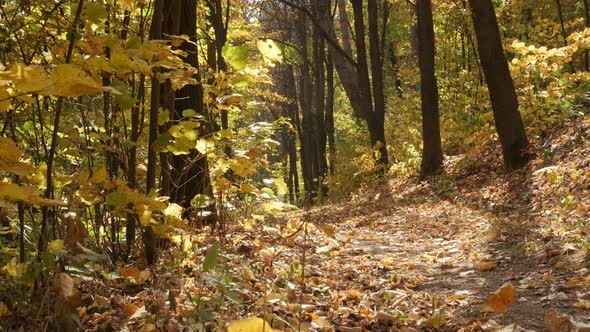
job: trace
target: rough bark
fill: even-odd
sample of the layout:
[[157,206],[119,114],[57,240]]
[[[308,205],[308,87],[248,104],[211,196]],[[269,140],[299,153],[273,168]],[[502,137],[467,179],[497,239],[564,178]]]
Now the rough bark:
[[491,0],[469,0],[474,25],[477,39],[480,59],[489,91],[496,127],[501,144],[505,166],[509,169],[515,169],[524,166],[528,160],[527,156],[528,142],[523,122],[518,110],[518,102],[508,64],[504,53],[494,8]]
[[441,170],[443,158],[440,131],[440,126],[438,102],[438,92],[437,81],[435,73],[435,44],[431,0],[417,0],[418,39],[420,76],[421,80],[421,100],[423,132],[423,144],[421,170],[422,176],[427,176],[435,174]]

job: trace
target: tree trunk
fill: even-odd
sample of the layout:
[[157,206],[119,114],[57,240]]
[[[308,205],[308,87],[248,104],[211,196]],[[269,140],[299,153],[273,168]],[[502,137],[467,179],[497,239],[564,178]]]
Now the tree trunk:
[[[562,7],[561,2],[560,0],[555,0],[558,14],[558,18],[559,18],[564,47],[568,46],[567,38],[567,34],[564,20]],[[568,63],[569,65],[571,73],[575,72],[575,68],[572,60]]]
[[[583,0],[584,8],[585,27],[590,29],[590,7],[589,0]],[[590,71],[590,49],[587,48],[584,53],[584,69],[586,72]]]
[[481,64],[488,87],[493,110],[496,127],[502,147],[504,163],[508,169],[515,169],[524,166],[528,160],[527,150],[528,142],[523,122],[518,110],[518,102],[508,65],[504,52],[492,0],[469,0],[477,39]]
[[[156,176],[158,156],[154,146],[158,135],[158,112],[160,104],[160,84],[154,72],[151,82],[151,93],[149,119],[148,148],[148,155],[146,177],[146,192],[148,193],[152,190],[156,189]],[[150,39],[154,40],[158,40],[162,38],[162,25],[164,0],[155,0],[151,26],[150,31]],[[146,261],[151,266],[156,260],[156,241],[154,232],[150,226],[146,226],[143,233],[143,238]]]
[[327,87],[325,121],[326,133],[329,150],[329,155],[328,159],[329,163],[329,174],[334,177],[335,173],[336,152],[335,139],[334,116],[334,98],[335,94],[334,79],[334,67],[332,58],[328,56],[326,66],[326,83]]
[[423,176],[427,176],[435,174],[441,170],[443,157],[442,152],[439,117],[437,80],[435,74],[435,44],[432,14],[432,5],[431,0],[417,0],[417,10],[419,49],[419,62],[421,82],[422,120],[423,128],[423,148],[422,155],[421,172]]
[[371,78],[373,98],[375,123],[374,126],[376,141],[371,143],[376,146],[379,153],[377,160],[380,167],[386,167],[388,160],[388,156],[385,138],[384,124],[385,118],[385,100],[383,74],[383,50],[380,36],[379,21],[379,9],[377,4],[377,0],[368,0],[367,9],[368,7],[368,21],[369,39],[370,43],[369,48],[371,68]]
[[310,65],[307,50],[308,50],[307,31],[306,27],[307,21],[304,13],[300,12],[297,25],[297,42],[301,51],[302,62],[299,66],[299,79],[298,94],[299,106],[302,116],[300,142],[301,147],[300,154],[301,165],[304,185],[305,197],[305,202],[309,204],[314,197],[313,174],[313,167],[312,163],[313,153],[313,137],[310,136],[313,126],[313,120],[311,114],[312,102],[312,80],[310,72]]

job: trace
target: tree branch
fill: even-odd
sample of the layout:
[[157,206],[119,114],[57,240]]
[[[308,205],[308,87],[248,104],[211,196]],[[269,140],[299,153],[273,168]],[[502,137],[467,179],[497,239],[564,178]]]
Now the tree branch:
[[314,14],[307,7],[293,3],[287,0],[280,0],[278,1],[292,8],[302,11],[306,16],[310,18],[312,22],[318,29],[318,31],[322,36],[334,49],[338,53],[354,66],[356,67],[357,65],[356,61],[341,47],[337,40],[334,39],[323,27],[318,21]]

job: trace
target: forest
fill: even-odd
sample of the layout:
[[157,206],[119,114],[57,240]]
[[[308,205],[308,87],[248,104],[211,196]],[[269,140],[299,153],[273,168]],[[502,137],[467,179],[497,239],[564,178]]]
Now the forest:
[[230,332],[295,331],[464,331],[590,331],[590,0],[0,0],[0,331],[226,331]]

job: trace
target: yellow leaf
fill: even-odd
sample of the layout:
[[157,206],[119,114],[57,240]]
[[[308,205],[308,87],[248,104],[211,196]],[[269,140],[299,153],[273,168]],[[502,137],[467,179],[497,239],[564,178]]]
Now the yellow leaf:
[[582,286],[582,281],[579,280],[574,278],[574,279],[569,280],[566,284],[567,289],[568,288],[572,288],[575,287]]
[[251,317],[245,319],[233,322],[227,326],[227,332],[268,332],[279,331],[272,329],[270,324],[264,320],[260,318],[256,317]]
[[42,197],[40,191],[35,187],[26,185],[20,186],[16,184],[10,183],[0,183],[0,201],[4,201],[15,202],[21,201],[37,205],[58,205],[62,203],[56,200],[46,199]]
[[251,194],[258,195],[259,193],[258,189],[250,184],[246,183],[242,183],[241,185],[240,183],[240,190],[245,193],[249,193]]
[[8,309],[6,305],[5,303],[4,305],[4,303],[0,301],[0,317],[4,316],[7,312],[8,314]]
[[578,308],[586,309],[590,309],[590,301],[586,300],[581,300],[574,305]]
[[56,254],[64,250],[64,240],[58,239],[59,240],[54,240],[49,243],[48,247],[48,251],[52,253],[52,254]]
[[509,305],[516,303],[516,288],[510,283],[506,283],[495,292],[490,295],[488,299],[488,305],[492,308],[494,312],[498,312],[502,313],[506,312]]
[[392,257],[385,257],[382,261],[382,265],[388,267],[393,266],[393,265],[395,262],[394,258]]
[[45,72],[41,68],[28,66],[21,63],[14,65],[9,71],[1,72],[0,75],[0,79],[10,80],[16,89],[26,93],[43,93],[51,84]]
[[11,276],[15,278],[19,278],[23,276],[26,270],[26,264],[22,263],[18,263],[17,258],[15,257],[2,269],[5,271]]
[[103,91],[102,85],[89,76],[78,66],[70,64],[63,64],[56,67],[51,74],[51,79],[54,85],[55,95],[67,97],[77,97],[85,95],[93,95]]
[[197,151],[202,154],[206,154],[210,152],[214,149],[215,145],[213,141],[208,139],[207,139],[202,138],[197,140],[196,147]]
[[0,92],[0,112],[5,112],[9,110],[11,106],[11,97],[7,90],[1,89]]
[[442,312],[437,312],[425,321],[424,324],[427,327],[431,328],[438,329],[444,325],[446,323],[447,319],[446,315]]
[[14,141],[8,138],[0,137],[0,172],[8,172],[16,175],[23,176],[27,176],[33,172],[33,168],[27,163],[23,162],[20,160],[23,154]]
[[245,268],[244,271],[243,275],[244,279],[248,280],[249,281],[257,281],[257,279],[254,274],[252,270],[249,268]]

